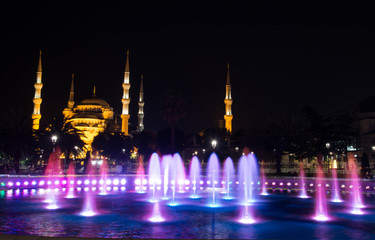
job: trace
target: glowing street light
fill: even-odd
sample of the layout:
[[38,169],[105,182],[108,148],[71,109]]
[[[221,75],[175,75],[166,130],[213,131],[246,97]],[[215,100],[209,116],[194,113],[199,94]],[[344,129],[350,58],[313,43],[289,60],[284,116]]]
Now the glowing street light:
[[57,141],[57,135],[52,135],[51,138],[51,140],[53,144],[53,152],[55,152],[55,145]]
[[211,144],[214,150],[215,150],[215,149],[217,145],[217,141],[216,140],[212,140]]

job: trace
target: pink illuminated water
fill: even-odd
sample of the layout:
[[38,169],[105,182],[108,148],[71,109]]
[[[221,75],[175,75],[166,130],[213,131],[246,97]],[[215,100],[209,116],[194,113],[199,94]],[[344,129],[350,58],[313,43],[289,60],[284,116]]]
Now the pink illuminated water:
[[354,160],[354,155],[353,157],[351,153],[348,153],[348,161],[350,172],[350,178],[352,187],[352,191],[349,203],[351,208],[351,213],[354,214],[363,214],[362,210],[360,209],[365,207],[363,203],[363,201],[360,189],[359,179],[358,177],[356,164]]
[[232,159],[229,157],[227,157],[224,163],[224,172],[223,181],[225,182],[224,187],[225,185],[225,190],[226,194],[225,199],[231,199],[230,192],[230,186],[234,180],[234,177],[235,171]]
[[136,179],[138,179],[140,184],[139,188],[139,192],[143,193],[143,184],[145,177],[144,171],[143,160],[142,156],[139,156],[138,162],[139,160],[139,165],[137,169],[136,175]]
[[315,214],[313,218],[318,221],[325,221],[329,220],[329,218],[326,200],[326,196],[323,179],[323,172],[320,166],[319,166],[317,170],[316,186],[316,190],[315,209]]
[[67,193],[66,198],[75,198],[74,189],[75,191],[75,164],[72,160],[69,165],[68,171],[67,174]]
[[338,182],[336,169],[333,168],[332,171],[332,192],[331,201],[334,202],[342,202],[342,200],[340,196],[339,184]]
[[303,163],[300,163],[300,183],[301,191],[299,197],[300,198],[308,198],[307,191],[306,193],[305,179],[305,175],[303,165]]
[[191,185],[192,183],[193,189],[193,198],[197,198],[196,191],[198,183],[200,182],[201,168],[199,159],[195,156],[191,159],[189,175]]
[[101,186],[100,195],[107,195],[107,186],[108,168],[108,164],[106,159],[104,159],[101,166],[100,167],[100,176],[101,176],[100,180]]
[[[55,182],[55,179],[59,177],[62,172],[60,158],[61,152],[59,147],[56,147],[55,151],[50,154],[45,174],[47,177],[46,176],[47,183],[50,182],[51,184]],[[57,202],[57,198],[56,193],[53,187],[49,185],[47,193],[47,196],[44,202],[48,203],[47,209],[55,209],[59,208]],[[60,183],[58,180],[59,184],[55,187],[59,187]]]
[[164,221],[164,217],[163,219],[160,209],[159,204],[160,203],[156,202],[153,204],[153,208],[151,218],[150,216],[149,221],[154,222],[162,222]]
[[[90,216],[94,216],[98,214],[96,207],[95,197],[93,191],[90,190],[92,189],[88,189],[88,191],[85,191],[84,198],[83,206],[80,215],[88,217]],[[94,173],[94,169],[91,163],[91,159],[89,159],[89,161],[86,172],[88,181],[91,182],[92,182],[93,175]]]

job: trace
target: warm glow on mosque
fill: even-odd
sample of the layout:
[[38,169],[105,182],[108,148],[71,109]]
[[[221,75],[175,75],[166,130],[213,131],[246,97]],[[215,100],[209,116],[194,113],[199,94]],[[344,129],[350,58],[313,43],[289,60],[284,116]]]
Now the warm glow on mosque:
[[[129,50],[127,50],[125,67],[124,80],[122,86],[123,90],[121,120],[121,124],[116,123],[118,122],[113,109],[105,100],[97,97],[95,85],[94,87],[92,97],[75,103],[74,94],[74,73],[72,76],[71,85],[67,107],[62,111],[65,123],[69,122],[71,125],[82,133],[81,139],[85,144],[86,150],[91,151],[91,145],[94,139],[99,133],[104,132],[106,128],[111,132],[120,132],[128,137],[129,133],[129,122],[130,116],[129,112],[130,96],[129,92],[130,88]],[[32,127],[34,131],[39,130],[40,120],[42,115],[40,110],[42,101],[41,90],[43,86],[42,81],[42,61],[40,52],[38,65],[36,82],[34,85],[35,91],[35,95],[33,100],[34,104],[34,110],[32,115],[33,125]],[[232,102],[230,77],[229,72],[229,64],[228,64],[226,84],[226,93],[224,101],[225,105],[225,113],[224,117],[226,130],[232,133],[232,121],[233,117],[231,108]],[[137,131],[141,133],[144,129],[144,108],[143,77],[142,73],[139,94],[138,109],[138,118]]]

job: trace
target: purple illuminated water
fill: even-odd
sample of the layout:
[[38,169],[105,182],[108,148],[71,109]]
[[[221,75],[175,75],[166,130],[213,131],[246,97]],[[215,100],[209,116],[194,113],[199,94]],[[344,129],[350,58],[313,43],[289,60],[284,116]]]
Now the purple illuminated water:
[[323,172],[320,166],[319,166],[317,170],[316,186],[316,190],[315,209],[315,214],[313,218],[318,221],[325,221],[329,220],[326,198],[325,187],[323,180]]
[[219,161],[217,156],[216,153],[212,153],[209,158],[208,162],[207,171],[207,181],[208,185],[211,185],[212,189],[212,202],[210,206],[212,207],[216,207],[217,206],[216,193],[216,188],[219,182],[219,178],[220,168]]
[[300,163],[300,185],[301,191],[299,197],[300,198],[308,198],[307,192],[306,192],[305,175],[303,165],[303,163]]
[[[164,155],[162,158],[162,163],[163,181],[163,192],[164,194],[163,199],[168,199],[167,193],[168,193],[169,186],[170,182],[173,177],[172,169],[173,159],[172,155]],[[174,185],[172,188],[173,192],[175,189],[175,181],[173,181]],[[173,195],[174,197],[174,192]]]
[[151,156],[149,164],[148,175],[149,173],[149,182],[148,180],[151,190],[152,188],[152,196],[151,201],[153,202],[157,202],[159,199],[159,197],[156,190],[157,186],[161,184],[161,177],[160,160],[159,156],[155,153],[154,152]]
[[360,189],[359,179],[358,177],[356,164],[354,160],[354,155],[353,157],[351,153],[349,154],[348,155],[348,161],[350,172],[350,177],[352,189],[351,196],[349,202],[351,209],[350,213],[355,214],[363,214],[362,210],[360,209],[365,207],[363,203],[363,201]]
[[[94,192],[88,187],[84,189],[84,198],[82,210],[80,213],[80,215],[87,217],[94,216],[98,214],[96,206],[95,197]],[[92,167],[91,159],[88,160],[88,161],[86,173],[87,175],[87,179],[84,181],[88,180],[90,184],[91,183],[93,178],[94,170],[93,165]]]
[[231,187],[230,186],[234,180],[235,171],[233,162],[231,158],[229,157],[227,157],[224,163],[224,174],[223,178],[226,195],[224,198],[227,199],[231,199],[230,192]]
[[101,166],[100,167],[100,180],[101,186],[100,195],[107,195],[107,184],[108,168],[108,164],[106,159],[104,159]]
[[261,184],[262,182],[262,188],[261,195],[265,196],[268,195],[269,195],[267,191],[267,188],[265,182],[266,184],[266,181],[264,171],[262,166],[260,170],[260,171],[262,179]]
[[143,160],[142,156],[139,156],[138,162],[139,160],[139,165],[137,169],[136,176],[136,181],[140,182],[139,183],[139,187],[138,192],[143,193],[144,185],[143,187],[144,183],[145,175],[144,171]]
[[75,198],[74,189],[75,191],[75,164],[72,160],[69,165],[69,166],[67,174],[67,193],[66,198]]
[[335,168],[333,168],[332,171],[332,192],[331,201],[334,202],[342,202],[340,195],[339,185],[337,177],[337,172]]
[[200,182],[201,168],[199,159],[195,156],[191,159],[189,175],[191,185],[192,183],[193,189],[193,193],[192,198],[197,198],[197,186],[199,183]]

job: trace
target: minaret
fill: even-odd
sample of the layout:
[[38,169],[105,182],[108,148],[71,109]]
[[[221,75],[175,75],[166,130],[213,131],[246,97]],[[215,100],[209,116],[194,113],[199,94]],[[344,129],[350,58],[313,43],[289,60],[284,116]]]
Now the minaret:
[[130,117],[129,112],[129,108],[130,98],[129,93],[130,85],[129,76],[130,78],[129,63],[129,50],[127,50],[126,64],[125,68],[124,79],[124,83],[122,84],[123,90],[122,105],[123,105],[121,117],[122,121],[122,126],[121,131],[124,135],[128,135],[128,122]]
[[40,108],[42,101],[41,94],[41,90],[43,86],[42,81],[42,73],[41,54],[41,49],[40,52],[38,65],[36,78],[36,82],[34,85],[35,91],[34,100],[33,98],[34,108],[32,116],[32,122],[33,120],[32,127],[33,131],[35,131],[39,130],[39,126],[41,117]]
[[139,95],[139,100],[138,104],[139,108],[138,115],[138,132],[142,132],[144,128],[143,120],[144,116],[144,104],[143,81],[143,73],[141,76],[140,92]]
[[74,99],[74,73],[72,74],[72,78],[70,92],[68,103],[68,108],[72,109],[74,106],[74,102],[75,104]]
[[226,89],[226,93],[224,102],[225,104],[225,113],[224,117],[225,123],[225,127],[227,131],[232,132],[232,121],[233,117],[231,107],[233,100],[232,101],[231,91],[231,87],[229,69],[229,62],[228,65],[227,70]]

